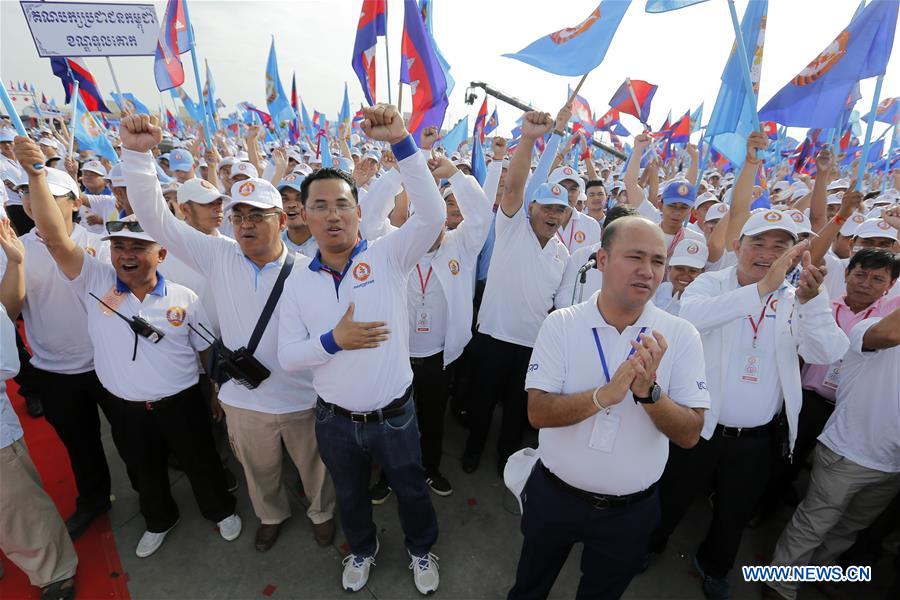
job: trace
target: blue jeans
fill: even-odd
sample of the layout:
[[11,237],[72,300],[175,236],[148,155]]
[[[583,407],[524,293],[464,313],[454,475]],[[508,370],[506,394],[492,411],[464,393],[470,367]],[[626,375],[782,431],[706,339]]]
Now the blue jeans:
[[425,480],[414,403],[412,399],[407,402],[402,413],[386,419],[382,422],[356,423],[344,416],[337,414],[320,399],[316,407],[316,432],[320,455],[333,479],[341,521],[351,552],[359,556],[372,556],[376,549],[376,527],[373,521],[369,488],[373,459],[381,465],[398,500],[400,521],[405,535],[405,544],[410,553],[416,556],[426,555],[437,540],[438,528],[436,516]]

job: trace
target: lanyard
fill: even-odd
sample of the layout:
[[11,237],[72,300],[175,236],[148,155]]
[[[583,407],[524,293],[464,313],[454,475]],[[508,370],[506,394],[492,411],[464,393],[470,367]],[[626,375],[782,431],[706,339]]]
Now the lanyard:
[[421,268],[417,263],[416,267],[418,274],[422,295],[422,302],[424,307],[426,295],[426,289],[433,271],[433,266],[429,266],[428,273],[423,280]]
[[748,316],[753,332],[752,347],[756,349],[760,329],[764,321],[765,313],[773,294],[770,294],[766,300],[758,321],[754,323],[752,316]]
[[[844,330],[843,326],[841,325],[839,316],[842,305],[837,304],[835,308],[835,314],[834,316],[837,326],[843,330]],[[861,320],[864,320],[868,318],[874,310],[874,307],[870,307],[864,315]]]
[[677,244],[683,239],[685,235],[685,230],[683,226],[678,232],[674,235],[667,252],[667,256],[671,257]]
[[570,249],[572,242],[575,229],[574,217],[570,218],[570,223],[571,227],[570,232],[568,244],[567,245],[565,241],[560,234],[558,229],[556,234],[560,241],[565,245],[567,249]]
[[[604,374],[606,379],[606,383],[609,384],[611,379],[601,342],[600,342],[597,328],[592,328],[594,337]],[[637,342],[640,343],[640,336],[646,331],[647,327],[642,327],[636,339]],[[635,353],[635,349],[632,347],[627,357],[630,358]]]

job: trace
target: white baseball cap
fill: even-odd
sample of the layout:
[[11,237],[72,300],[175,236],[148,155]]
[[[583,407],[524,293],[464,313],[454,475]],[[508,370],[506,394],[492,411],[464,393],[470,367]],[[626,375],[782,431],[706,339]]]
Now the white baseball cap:
[[898,231],[889,225],[887,222],[880,218],[876,219],[866,219],[856,230],[854,237],[865,238],[888,238],[896,241],[900,240],[898,237]]
[[245,175],[251,178],[258,178],[259,174],[255,166],[248,162],[237,162],[231,165],[230,174],[232,178],[238,175]]
[[811,234],[813,233],[811,223],[807,215],[802,211],[795,209],[784,211],[789,215],[796,225],[798,235],[799,234],[806,233]]
[[549,176],[547,181],[551,184],[558,184],[565,180],[572,180],[578,185],[580,189],[584,190],[584,182],[577,172],[569,166],[556,168]]
[[722,202],[718,202],[712,205],[706,210],[705,221],[716,221],[722,219],[730,210],[728,205]]
[[100,161],[96,160],[90,160],[85,163],[82,167],[82,171],[87,171],[95,173],[105,177],[107,174],[107,170]]
[[756,236],[768,231],[777,230],[785,231],[793,237],[795,241],[798,239],[798,233],[796,225],[793,219],[785,213],[775,210],[769,210],[763,209],[752,213],[740,232],[740,236]]
[[71,192],[78,198],[81,193],[77,183],[66,171],[48,167],[46,170],[46,181],[52,195],[56,197],[64,196]]
[[790,185],[787,181],[781,180],[774,183],[772,187],[772,192],[776,193],[790,189]]
[[855,234],[859,226],[866,221],[866,216],[860,212],[856,212],[849,217],[840,229],[839,234],[845,237],[853,237]]
[[701,269],[705,267],[708,257],[708,248],[704,242],[690,238],[684,238],[676,245],[668,262],[668,266],[686,266]]
[[840,205],[842,201],[842,193],[832,193],[827,196],[826,201],[826,205]]
[[199,204],[209,204],[221,198],[227,203],[227,197],[220,193],[211,183],[204,179],[198,178],[193,178],[186,181],[178,187],[177,194],[177,200],[179,204],[183,204],[189,201]]
[[226,167],[230,167],[238,161],[233,157],[224,157],[217,165],[218,171]]
[[[100,240],[105,241],[115,238],[125,238],[142,240],[151,242],[155,242],[140,226],[136,216],[133,214],[118,220],[108,221],[105,225],[107,233]],[[139,229],[139,231],[134,231],[128,227],[133,227]]]
[[839,190],[845,190],[849,189],[849,180],[841,178],[843,179],[838,179],[832,182],[827,186],[826,191],[831,192]]
[[244,204],[260,209],[276,208],[282,209],[283,205],[280,193],[269,181],[259,178],[252,178],[234,183],[231,189],[231,195],[225,207],[225,211],[230,211],[235,205]]
[[301,174],[299,175],[307,176],[312,173],[312,169],[308,165],[304,163],[300,163],[294,167],[292,173]]
[[0,128],[0,142],[11,142],[15,139],[16,134],[15,130],[8,128]]
[[122,163],[118,163],[112,167],[106,177],[110,182],[113,187],[127,187],[126,180],[122,171]]
[[699,195],[695,200],[693,204],[694,210],[698,210],[701,206],[709,202],[718,202],[717,196],[709,192],[705,192]]

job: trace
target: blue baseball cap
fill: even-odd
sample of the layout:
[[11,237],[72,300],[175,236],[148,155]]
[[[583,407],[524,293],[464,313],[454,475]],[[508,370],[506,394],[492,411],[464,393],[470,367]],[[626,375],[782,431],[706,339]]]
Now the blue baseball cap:
[[696,189],[685,179],[677,179],[668,183],[663,190],[662,195],[662,202],[667,205],[677,203],[685,204],[689,207],[693,206],[696,196]]
[[568,196],[568,192],[565,188],[558,184],[543,183],[537,190],[532,200],[542,205],[557,205],[569,207]]
[[188,172],[193,168],[194,164],[193,156],[186,150],[181,148],[177,148],[170,151],[168,159],[171,170]]

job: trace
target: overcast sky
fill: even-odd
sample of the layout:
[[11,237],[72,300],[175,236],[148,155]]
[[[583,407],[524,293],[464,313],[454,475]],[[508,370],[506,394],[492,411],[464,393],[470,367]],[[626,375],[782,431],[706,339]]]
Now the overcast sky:
[[[310,112],[314,108],[336,117],[346,80],[354,109],[364,98],[350,63],[361,0],[295,0],[288,2],[235,0],[189,0],[200,60],[208,59],[216,83],[218,96],[230,107],[245,99],[264,109],[264,74],[270,38],[274,34],[284,89],[289,93],[291,72],[296,71],[299,92]],[[670,109],[676,117],[705,101],[704,124],[712,110],[733,36],[726,0],[717,0],[665,14],[644,13],[644,0],[634,0],[623,20],[603,62],[587,79],[581,91],[599,117],[607,109],[610,96],[626,77],[645,80],[658,85],[649,123],[658,128]],[[581,22],[598,3],[594,0],[434,0],[434,34],[456,81],[444,126],[467,114],[475,114],[483,96],[481,92],[475,106],[464,105],[463,96],[470,81],[482,81],[554,114],[565,100],[567,84],[575,85],[577,78],[559,77],[500,55],[519,50],[543,35]],[[849,22],[859,0],[770,0],[760,90],[760,107],[819,53]],[[52,75],[48,59],[38,57],[18,1],[0,0],[0,72],[4,82],[25,80],[59,101],[63,99],[61,83]],[[149,107],[172,106],[171,97],[159,94],[153,79],[153,57],[112,58],[122,91],[132,92]],[[389,0],[388,39],[390,46],[392,92],[395,103],[404,2]],[[897,38],[881,97],[900,95]],[[102,58],[86,58],[106,98],[114,88],[108,68]],[[499,102],[500,131],[508,134],[520,112]],[[383,39],[379,41],[378,101],[387,101]],[[862,115],[870,110],[875,79],[861,82],[862,99],[856,106]],[[187,91],[197,98],[189,56],[184,55]],[[153,1],[159,20],[164,15],[165,1]],[[626,115],[625,124],[635,133],[637,122]],[[739,17],[749,0],[736,0]],[[886,126],[877,124],[876,135]]]

